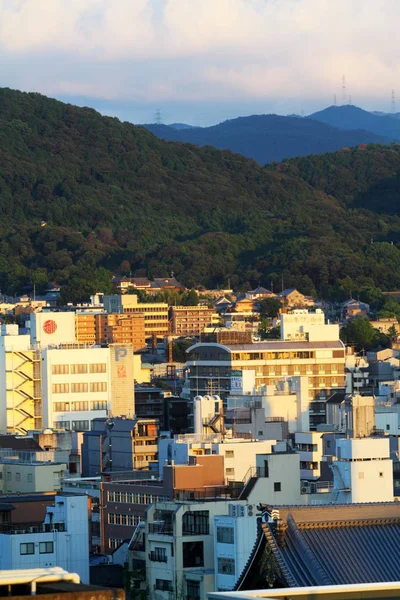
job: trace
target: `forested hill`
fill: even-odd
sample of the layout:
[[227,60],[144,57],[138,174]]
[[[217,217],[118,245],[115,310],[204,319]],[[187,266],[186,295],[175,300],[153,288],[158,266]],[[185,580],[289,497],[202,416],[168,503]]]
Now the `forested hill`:
[[253,159],[262,165],[287,158],[334,151],[346,147],[353,147],[360,144],[369,143],[389,144],[393,138],[389,138],[356,126],[354,131],[342,130],[328,124],[313,119],[273,115],[254,115],[225,121],[215,126],[178,129],[173,126],[155,124],[144,126],[159,138],[171,141],[178,141],[196,144],[200,146],[211,145],[220,149],[228,149]]
[[[95,290],[110,290],[110,274],[167,275],[172,272],[187,285],[225,285],[229,277],[232,285],[245,287],[275,282],[277,288],[283,277],[285,286],[298,286],[303,292],[337,296],[347,289],[344,280],[348,275],[361,290],[374,290],[377,286],[388,289],[400,286],[400,219],[383,206],[377,207],[377,213],[349,206],[350,201],[324,192],[324,169],[310,177],[315,156],[305,159],[304,165],[291,161],[266,169],[243,157],[209,147],[203,148],[159,140],[145,129],[102,116],[90,109],[78,108],[37,95],[2,89],[0,95],[0,284],[1,292],[20,293],[28,282],[35,282],[38,293],[51,280],[64,285],[64,300],[80,300]],[[347,166],[348,173],[366,163],[364,193],[390,175],[395,177],[400,168],[400,148],[371,147],[326,156],[325,173],[335,169],[335,161],[354,159],[354,167]]]

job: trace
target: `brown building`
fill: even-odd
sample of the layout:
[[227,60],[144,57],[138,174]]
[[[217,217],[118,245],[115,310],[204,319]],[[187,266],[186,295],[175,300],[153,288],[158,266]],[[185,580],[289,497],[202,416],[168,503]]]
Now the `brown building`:
[[134,351],[141,350],[146,346],[145,339],[145,315],[140,313],[130,315],[126,314],[93,314],[76,314],[76,341],[84,343],[93,344],[125,343],[133,345]]
[[180,336],[195,336],[200,337],[206,327],[219,324],[219,317],[213,308],[211,308],[200,306],[175,306],[170,308],[170,317],[172,329],[172,334]]
[[154,479],[140,480],[101,482],[100,487],[100,498],[102,509],[101,520],[102,552],[107,553],[119,546],[125,539],[130,539],[137,525],[145,520],[146,511],[148,506],[156,502],[168,501],[172,499],[181,500],[203,500],[208,497],[216,498],[222,491],[226,494],[227,490],[224,481],[224,456],[207,456],[190,457],[190,465],[166,465],[163,469],[163,481]]

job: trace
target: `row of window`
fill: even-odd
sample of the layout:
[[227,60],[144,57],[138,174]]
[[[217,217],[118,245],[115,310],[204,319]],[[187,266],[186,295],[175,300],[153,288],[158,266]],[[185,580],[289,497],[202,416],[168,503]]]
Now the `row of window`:
[[86,383],[71,383],[73,384],[66,383],[62,383],[52,384],[52,393],[85,393],[89,391],[92,392],[107,392],[107,382],[91,382],[90,384]]
[[230,544],[234,544],[234,529],[231,527],[226,527],[220,526],[222,527],[217,527],[217,542],[221,543]]
[[115,549],[119,547],[123,541],[122,539],[114,538],[109,538],[109,548],[111,549]]
[[74,374],[95,373],[104,373],[107,371],[107,367],[106,363],[93,363],[89,364],[74,364],[70,365],[66,364],[52,365],[52,375],[67,374]]
[[71,402],[59,402],[53,403],[53,411],[56,412],[82,411],[95,410],[107,410],[107,401],[105,400],[103,401],[94,401],[90,402],[86,401]]
[[66,421],[53,421],[53,428],[58,430],[63,429],[75,431],[85,431],[89,430],[89,420],[79,420],[71,421]]
[[219,557],[218,558],[217,562],[218,564],[218,573],[221,574],[231,575],[235,575],[235,560],[231,558]]
[[141,516],[116,513],[108,513],[108,524],[114,525],[137,526],[142,519]]
[[[20,543],[20,555],[35,555],[35,543],[30,542],[28,543]],[[54,542],[50,541],[51,542],[39,542],[39,554],[47,554],[54,553]]]
[[111,491],[107,491],[107,498],[108,502],[128,503],[133,504],[151,504],[157,502],[169,501],[169,497],[155,494],[135,493],[127,492]]

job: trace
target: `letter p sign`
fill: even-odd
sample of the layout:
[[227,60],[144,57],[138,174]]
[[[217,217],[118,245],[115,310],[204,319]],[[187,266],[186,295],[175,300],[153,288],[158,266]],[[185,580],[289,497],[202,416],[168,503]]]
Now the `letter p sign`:
[[115,361],[117,362],[121,359],[125,358],[127,355],[127,349],[125,348],[116,348],[115,351]]

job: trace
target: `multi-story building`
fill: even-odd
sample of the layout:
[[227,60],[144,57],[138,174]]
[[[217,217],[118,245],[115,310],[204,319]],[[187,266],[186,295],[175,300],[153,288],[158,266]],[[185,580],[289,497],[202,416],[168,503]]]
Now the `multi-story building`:
[[42,425],[41,359],[40,351],[32,348],[29,335],[18,335],[18,325],[2,325],[0,340],[0,370],[3,375],[0,380],[0,431],[5,432],[17,432],[23,435],[29,430],[41,429]]
[[226,481],[243,481],[251,468],[255,468],[257,454],[264,454],[272,451],[275,440],[269,440],[257,441],[239,438],[225,438],[220,434],[189,434],[176,436],[172,439],[163,438],[159,440],[159,463],[160,477],[166,464],[171,464],[171,460],[175,464],[188,464],[190,456],[199,456],[216,455],[224,457],[224,473]]
[[145,315],[140,313],[131,315],[123,314],[81,313],[77,312],[75,316],[76,324],[76,341],[91,344],[104,344],[117,343],[132,344],[134,351],[141,350],[146,346],[145,339]]
[[200,337],[206,327],[215,326],[219,324],[220,318],[213,308],[211,308],[200,306],[174,306],[170,308],[170,317],[172,329],[171,333],[178,336],[191,336]]
[[310,404],[310,424],[313,428],[319,423],[325,422],[325,401],[334,393],[345,388],[344,366],[345,362],[345,346],[339,339],[321,340],[321,331],[317,330],[315,342],[310,340],[311,335],[302,340],[282,340],[244,344],[198,343],[187,349],[187,364],[189,371],[190,392],[193,399],[196,395],[217,394],[225,400],[231,390],[239,391],[243,390],[244,378],[248,370],[254,373],[254,389],[246,389],[246,393],[258,393],[262,386],[275,385],[281,380],[291,376],[306,376],[308,380],[308,393]]
[[97,418],[92,421],[92,430],[84,432],[82,448],[82,476],[87,477],[96,476],[104,472],[121,471],[130,471],[138,469],[147,469],[150,463],[157,461],[158,455],[157,441],[159,432],[158,422],[151,419],[139,419],[117,418],[113,419]]
[[57,491],[61,489],[61,482],[67,469],[67,464],[39,461],[8,459],[0,459],[0,493],[23,494],[29,493],[44,492],[51,490]]
[[189,600],[199,600],[207,598],[207,593],[215,590],[213,520],[215,516],[229,514],[230,501],[222,500],[217,502],[193,503],[188,502],[182,503],[167,502],[154,504],[147,510],[146,533],[146,576],[150,599],[168,600],[172,594],[176,597],[180,596]]
[[11,513],[14,505],[6,503],[0,506],[0,570],[15,569],[25,569],[59,567],[78,574],[84,583],[89,583],[89,547],[88,524],[88,498],[84,495],[68,495],[60,494],[53,496],[55,505],[46,507],[46,512],[44,520],[35,520],[29,511],[29,502],[25,503],[26,512],[24,520],[18,523],[11,523]]
[[147,340],[154,336],[158,338],[163,338],[170,332],[169,313],[169,309],[168,304],[164,302],[146,303],[139,303],[137,295],[132,294],[116,295],[104,296],[104,307],[107,313],[128,314],[143,314],[145,321],[145,335]]

